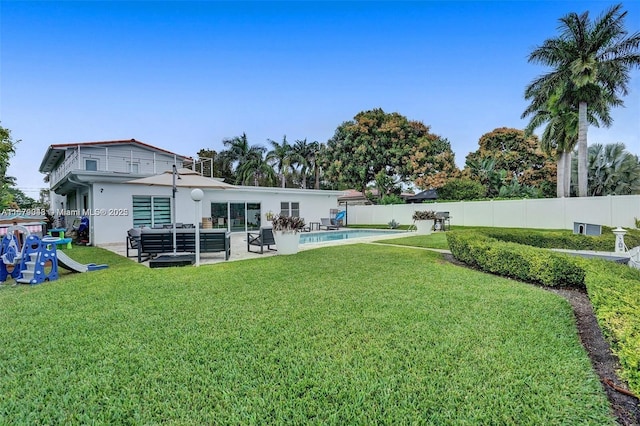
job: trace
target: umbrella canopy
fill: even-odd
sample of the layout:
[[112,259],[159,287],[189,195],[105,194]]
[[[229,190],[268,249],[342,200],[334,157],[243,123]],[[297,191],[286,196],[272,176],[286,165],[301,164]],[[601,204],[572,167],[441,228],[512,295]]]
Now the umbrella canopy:
[[173,255],[176,256],[177,243],[176,242],[176,224],[175,220],[176,216],[176,197],[177,187],[188,188],[213,189],[224,189],[233,188],[236,186],[214,179],[205,177],[192,170],[184,168],[178,168],[174,165],[172,170],[167,171],[158,175],[131,180],[123,183],[156,186],[163,186],[172,187],[173,191],[173,201],[172,205],[173,215]]
[[[192,170],[184,168],[177,168],[176,173],[175,186],[180,187],[208,189],[226,189],[233,188],[236,186],[211,178],[205,177]],[[165,186],[174,187],[174,180],[173,171],[171,170],[157,175],[132,180],[124,183],[131,184],[136,184],[156,186]]]

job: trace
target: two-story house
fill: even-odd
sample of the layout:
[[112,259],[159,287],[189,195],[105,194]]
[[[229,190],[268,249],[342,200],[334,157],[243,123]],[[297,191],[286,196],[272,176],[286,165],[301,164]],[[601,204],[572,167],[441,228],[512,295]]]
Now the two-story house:
[[[192,161],[190,157],[177,154],[133,139],[127,140],[58,144],[49,146],[38,171],[46,174],[50,189],[51,208],[57,220],[64,215],[68,226],[75,217],[86,214],[91,217],[96,209],[107,208],[99,199],[104,192],[104,184],[119,184],[137,178],[158,174],[172,169],[174,163],[181,168],[184,163]],[[168,221],[169,207],[165,205]]]
[[46,173],[50,187],[51,208],[56,220],[64,215],[67,228],[76,217],[88,216],[90,220],[90,244],[99,245],[124,242],[127,229],[134,227],[167,225],[174,221],[193,224],[200,222],[209,226],[223,228],[233,232],[243,232],[256,229],[268,223],[266,217],[270,212],[303,217],[308,222],[320,222],[320,218],[329,216],[338,206],[338,197],[343,195],[343,191],[333,191],[268,187],[234,186],[223,190],[205,189],[201,212],[196,213],[195,205],[190,196],[191,188],[179,188],[176,194],[174,211],[172,187],[125,183],[136,179],[160,174],[172,170],[174,165],[181,167],[193,165],[194,161],[191,157],[178,154],[132,139],[115,141],[59,144],[51,145],[47,150],[40,166],[40,173]]

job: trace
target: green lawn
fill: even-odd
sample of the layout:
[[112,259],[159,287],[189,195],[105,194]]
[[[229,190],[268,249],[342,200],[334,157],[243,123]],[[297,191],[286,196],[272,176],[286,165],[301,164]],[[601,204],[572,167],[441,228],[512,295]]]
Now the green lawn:
[[605,395],[578,338],[570,306],[564,299],[532,286],[458,267],[443,261],[437,253],[400,247],[362,244],[311,250],[292,256],[280,256],[192,268],[150,269],[96,248],[75,248],[67,254],[82,262],[110,263],[109,270],[73,275],[38,286],[0,286],[0,424],[155,423],[196,424],[532,424],[614,424]]

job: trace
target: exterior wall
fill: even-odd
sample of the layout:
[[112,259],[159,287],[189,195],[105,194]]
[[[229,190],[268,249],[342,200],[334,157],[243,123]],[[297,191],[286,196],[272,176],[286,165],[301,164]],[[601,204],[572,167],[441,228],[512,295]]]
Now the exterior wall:
[[[342,193],[325,191],[241,187],[237,189],[215,190],[204,190],[204,197],[201,204],[202,214],[196,213],[195,203],[191,198],[191,188],[178,188],[176,195],[176,222],[195,223],[197,217],[211,217],[211,202],[261,202],[261,222],[267,224],[265,214],[269,211],[279,214],[281,201],[300,202],[300,215],[308,222],[320,222],[320,218],[329,216],[330,210],[338,207],[337,198]],[[107,214],[90,217],[93,236],[92,241],[94,245],[100,245],[125,242],[126,231],[133,227],[132,202],[133,195],[161,196],[172,197],[172,187],[105,183],[94,183],[92,211],[105,210]]]
[[172,169],[175,159],[173,155],[157,152],[133,145],[113,145],[105,147],[90,146],[85,148],[81,146],[78,155],[78,148],[70,148],[65,151],[65,158],[50,174],[50,186],[53,186],[67,176],[70,172],[78,170],[86,170],[86,160],[97,160],[97,173],[102,171],[124,173],[133,173],[137,175],[154,175]]
[[348,206],[347,220],[349,224],[385,224],[394,219],[401,224],[411,224],[413,211],[419,210],[450,211],[452,225],[536,228],[541,229],[573,229],[573,222],[589,223],[614,227],[635,227],[635,218],[640,218],[640,195],[621,196],[589,197],[550,199],[512,200],[413,204],[378,206]]
[[[171,169],[174,162],[174,157],[168,154],[156,153],[137,146],[115,145],[106,147],[80,147],[80,154],[75,169],[85,170],[85,160],[92,159],[98,161],[98,171],[110,171],[128,173],[132,172],[131,164],[138,164],[138,174],[147,174],[151,175],[161,173]],[[76,155],[78,148],[66,151],[66,158],[72,158]]]

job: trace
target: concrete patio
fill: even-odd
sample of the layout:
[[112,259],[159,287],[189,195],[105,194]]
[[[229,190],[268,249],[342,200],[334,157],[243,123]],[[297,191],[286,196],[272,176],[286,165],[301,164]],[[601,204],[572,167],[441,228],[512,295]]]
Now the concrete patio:
[[[264,250],[264,254],[255,251],[260,249],[254,246],[251,247],[252,252],[247,251],[247,232],[240,233],[231,233],[231,255],[228,261],[234,261],[256,259],[275,255],[279,252],[271,250]],[[397,238],[403,234],[392,234],[369,237],[355,238],[317,243],[312,243],[300,244],[299,249],[303,251],[324,247],[339,245],[362,243],[368,243],[385,239]],[[200,259],[201,265],[225,262],[223,253],[202,253]],[[100,245],[100,247],[109,250],[122,256],[126,256],[126,247],[123,236],[123,244],[112,244]],[[130,250],[130,255],[136,254],[137,250]],[[144,261],[142,265],[149,266],[149,261]],[[137,262],[137,257],[130,257],[132,261]],[[322,233],[328,231],[315,231],[314,233]]]

